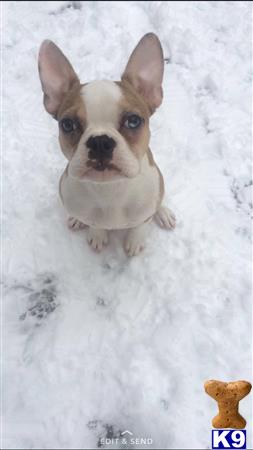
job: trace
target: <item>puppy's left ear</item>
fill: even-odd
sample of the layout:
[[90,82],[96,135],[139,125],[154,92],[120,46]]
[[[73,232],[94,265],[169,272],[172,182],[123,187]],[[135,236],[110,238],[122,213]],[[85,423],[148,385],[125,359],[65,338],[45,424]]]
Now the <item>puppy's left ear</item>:
[[163,97],[162,84],[164,68],[164,60],[162,48],[158,37],[153,33],[147,33],[140,41],[132,53],[122,76],[122,80],[126,80],[131,83],[134,87],[145,99],[152,113],[154,112],[156,108],[160,106]]

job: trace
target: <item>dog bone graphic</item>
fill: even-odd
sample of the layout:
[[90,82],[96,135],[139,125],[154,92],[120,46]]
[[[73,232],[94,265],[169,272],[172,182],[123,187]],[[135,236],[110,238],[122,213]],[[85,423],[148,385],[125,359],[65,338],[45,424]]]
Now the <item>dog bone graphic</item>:
[[219,412],[212,420],[212,424],[214,428],[220,429],[227,428],[237,429],[241,429],[245,428],[246,424],[246,420],[239,414],[239,401],[243,398],[248,395],[251,390],[252,386],[249,382],[245,381],[225,382],[214,380],[210,380],[205,382],[204,387],[206,393],[218,402],[218,406]]

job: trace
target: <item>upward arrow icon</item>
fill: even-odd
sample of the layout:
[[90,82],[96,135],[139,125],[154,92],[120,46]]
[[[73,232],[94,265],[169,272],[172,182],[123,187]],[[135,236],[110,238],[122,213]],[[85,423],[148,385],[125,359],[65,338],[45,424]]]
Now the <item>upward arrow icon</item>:
[[124,436],[125,434],[132,435],[134,434],[128,430],[126,430],[120,433],[122,434],[120,435]]

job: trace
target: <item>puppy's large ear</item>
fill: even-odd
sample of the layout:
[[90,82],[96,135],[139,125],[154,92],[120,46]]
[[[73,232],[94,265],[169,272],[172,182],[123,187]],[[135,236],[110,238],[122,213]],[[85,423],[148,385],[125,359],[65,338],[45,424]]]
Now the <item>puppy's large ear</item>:
[[44,40],[40,48],[38,66],[41,83],[44,94],[44,105],[47,112],[53,115],[56,115],[59,107],[65,95],[77,81],[79,84],[79,80],[70,63],[58,47],[50,40]]
[[132,53],[122,76],[122,80],[126,80],[132,84],[139,93],[143,96],[152,112],[161,104],[163,95],[162,87],[162,83],[164,68],[164,61],[162,48],[158,37],[152,33],[147,33],[140,41]]

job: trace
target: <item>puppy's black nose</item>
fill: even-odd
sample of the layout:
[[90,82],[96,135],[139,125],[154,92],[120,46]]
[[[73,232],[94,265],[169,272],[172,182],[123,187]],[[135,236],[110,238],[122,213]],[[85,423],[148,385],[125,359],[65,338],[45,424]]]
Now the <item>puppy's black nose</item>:
[[86,145],[90,150],[89,151],[88,155],[90,159],[95,159],[104,161],[105,160],[110,160],[112,157],[113,150],[116,145],[116,143],[113,138],[108,137],[110,136],[104,135],[100,135],[102,136],[92,136],[87,140]]

